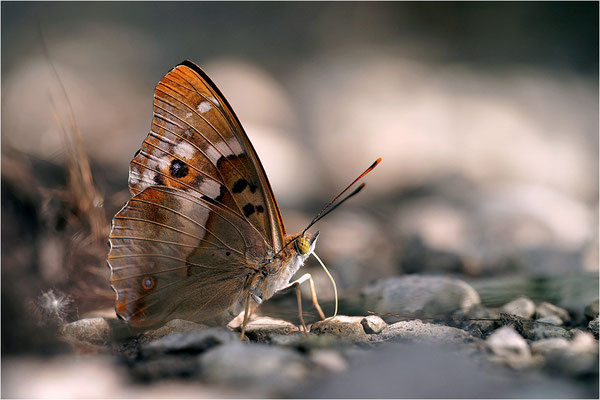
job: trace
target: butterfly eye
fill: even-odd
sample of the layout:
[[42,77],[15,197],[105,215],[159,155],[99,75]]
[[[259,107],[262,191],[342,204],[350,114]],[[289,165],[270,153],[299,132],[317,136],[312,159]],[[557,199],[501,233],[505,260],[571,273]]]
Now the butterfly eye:
[[144,277],[142,281],[142,285],[144,289],[149,290],[153,288],[155,284],[155,282],[153,278],[151,277]]
[[304,237],[301,237],[296,240],[296,246],[297,250],[299,253],[304,255],[308,253],[310,249],[310,244],[308,240]]

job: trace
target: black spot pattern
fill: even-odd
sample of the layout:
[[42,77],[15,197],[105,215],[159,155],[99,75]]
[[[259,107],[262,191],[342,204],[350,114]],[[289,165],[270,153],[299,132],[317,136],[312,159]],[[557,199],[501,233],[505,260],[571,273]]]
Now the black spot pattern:
[[170,173],[172,177],[177,178],[182,178],[188,175],[189,169],[187,165],[181,161],[177,159],[173,159],[170,166]]
[[252,185],[251,183],[250,188],[251,193],[255,193],[257,188],[257,186],[253,184]]
[[243,207],[243,211],[245,216],[248,217],[254,213],[255,211],[255,206],[249,203]]
[[158,185],[165,185],[165,182],[163,176],[159,174],[155,174],[153,178],[153,181]]
[[256,205],[256,212],[259,213],[263,213],[264,211],[264,209],[262,205],[258,205],[257,207]]
[[237,180],[233,186],[232,189],[233,193],[240,193],[249,185],[247,181],[243,178],[242,178],[238,180]]
[[226,254],[226,256],[230,256],[231,254],[231,252],[227,251]]

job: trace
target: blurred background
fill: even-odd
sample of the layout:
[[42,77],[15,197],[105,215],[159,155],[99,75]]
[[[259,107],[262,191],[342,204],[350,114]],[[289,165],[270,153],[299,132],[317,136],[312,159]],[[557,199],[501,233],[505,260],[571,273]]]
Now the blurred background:
[[[378,157],[384,162],[366,178],[366,189],[314,228],[321,230],[318,253],[331,269],[344,299],[350,301],[371,279],[409,273],[456,275],[473,285],[486,305],[497,306],[518,295],[545,300],[579,313],[598,296],[598,3],[360,3],[142,3],[2,2],[2,353],[53,352],[34,321],[72,321],[94,310],[112,307],[106,237],[109,221],[128,199],[127,180],[128,164],[150,129],[153,89],[162,76],[185,58],[200,64],[229,100],[260,156],[282,210],[288,232],[301,231],[320,208]],[[317,289],[329,312],[333,294],[327,277],[311,262],[307,267],[317,279]],[[72,136],[74,119],[81,141]]]

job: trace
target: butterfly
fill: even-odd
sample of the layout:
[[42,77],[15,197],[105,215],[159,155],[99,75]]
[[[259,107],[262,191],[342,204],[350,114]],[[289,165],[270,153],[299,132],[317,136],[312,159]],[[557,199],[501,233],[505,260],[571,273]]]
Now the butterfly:
[[154,112],[150,132],[130,163],[128,184],[133,198],[114,216],[109,238],[110,248],[108,263],[111,270],[111,285],[116,294],[116,314],[131,325],[138,327],[151,327],[176,318],[199,322],[208,320],[221,321],[244,309],[242,335],[252,309],[281,290],[296,286],[301,324],[306,333],[306,328],[302,315],[299,284],[309,280],[314,305],[323,320],[324,315],[318,303],[311,276],[307,273],[294,282],[290,280],[314,250],[319,235],[307,233],[308,228],[361,189],[364,184],[334,206],[334,202],[359,179],[375,167],[379,159],[331,202],[300,235],[287,235],[274,194],[257,154],[228,102],[204,71],[190,61],[184,61],[165,75],[156,86],[154,97]]

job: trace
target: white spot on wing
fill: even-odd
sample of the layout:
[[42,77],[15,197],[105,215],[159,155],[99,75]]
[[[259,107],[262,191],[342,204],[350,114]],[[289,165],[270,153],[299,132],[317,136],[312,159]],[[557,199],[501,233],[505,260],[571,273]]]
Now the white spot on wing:
[[227,146],[225,142],[220,141],[215,143],[215,146],[218,150],[222,156],[227,156],[232,155],[232,153],[228,146]]
[[218,100],[214,97],[213,96],[209,96],[208,99],[218,106],[220,106],[221,105]]
[[193,114],[191,112],[187,112],[189,113],[186,113],[185,118],[188,119],[191,117],[192,117]]
[[211,104],[207,101],[201,101],[203,102],[199,103],[196,109],[201,113],[205,113],[211,109],[212,108]]
[[129,178],[128,180],[130,185],[136,185],[140,180],[140,175],[138,170],[136,169],[138,168],[131,167],[129,173]]
[[216,165],[217,161],[221,158],[221,153],[213,147],[212,146],[208,146],[205,152],[207,156],[212,163]]
[[149,186],[154,184],[153,177],[155,173],[155,172],[148,169],[145,169],[144,173],[142,175],[142,182],[146,185],[143,185],[143,188],[145,188]]
[[170,160],[168,156],[163,156],[165,157],[161,157],[157,163],[157,166],[159,170],[164,170],[169,168],[170,164]]
[[188,159],[192,159],[195,154],[196,154],[196,150],[190,143],[185,141],[181,141],[174,149],[175,153],[176,156],[181,157]]
[[213,164],[217,163],[219,159],[230,156],[234,155],[238,156],[244,153],[240,144],[235,137],[232,137],[227,143],[223,141],[219,141],[214,144],[214,146],[207,146],[205,151],[207,156]]
[[212,199],[216,199],[220,194],[220,190],[221,184],[213,180],[209,179],[204,179],[206,180],[202,180],[199,186],[199,191]]
[[244,153],[240,144],[236,138],[234,137],[232,137],[228,142],[229,146],[234,152],[236,155],[240,155]]

